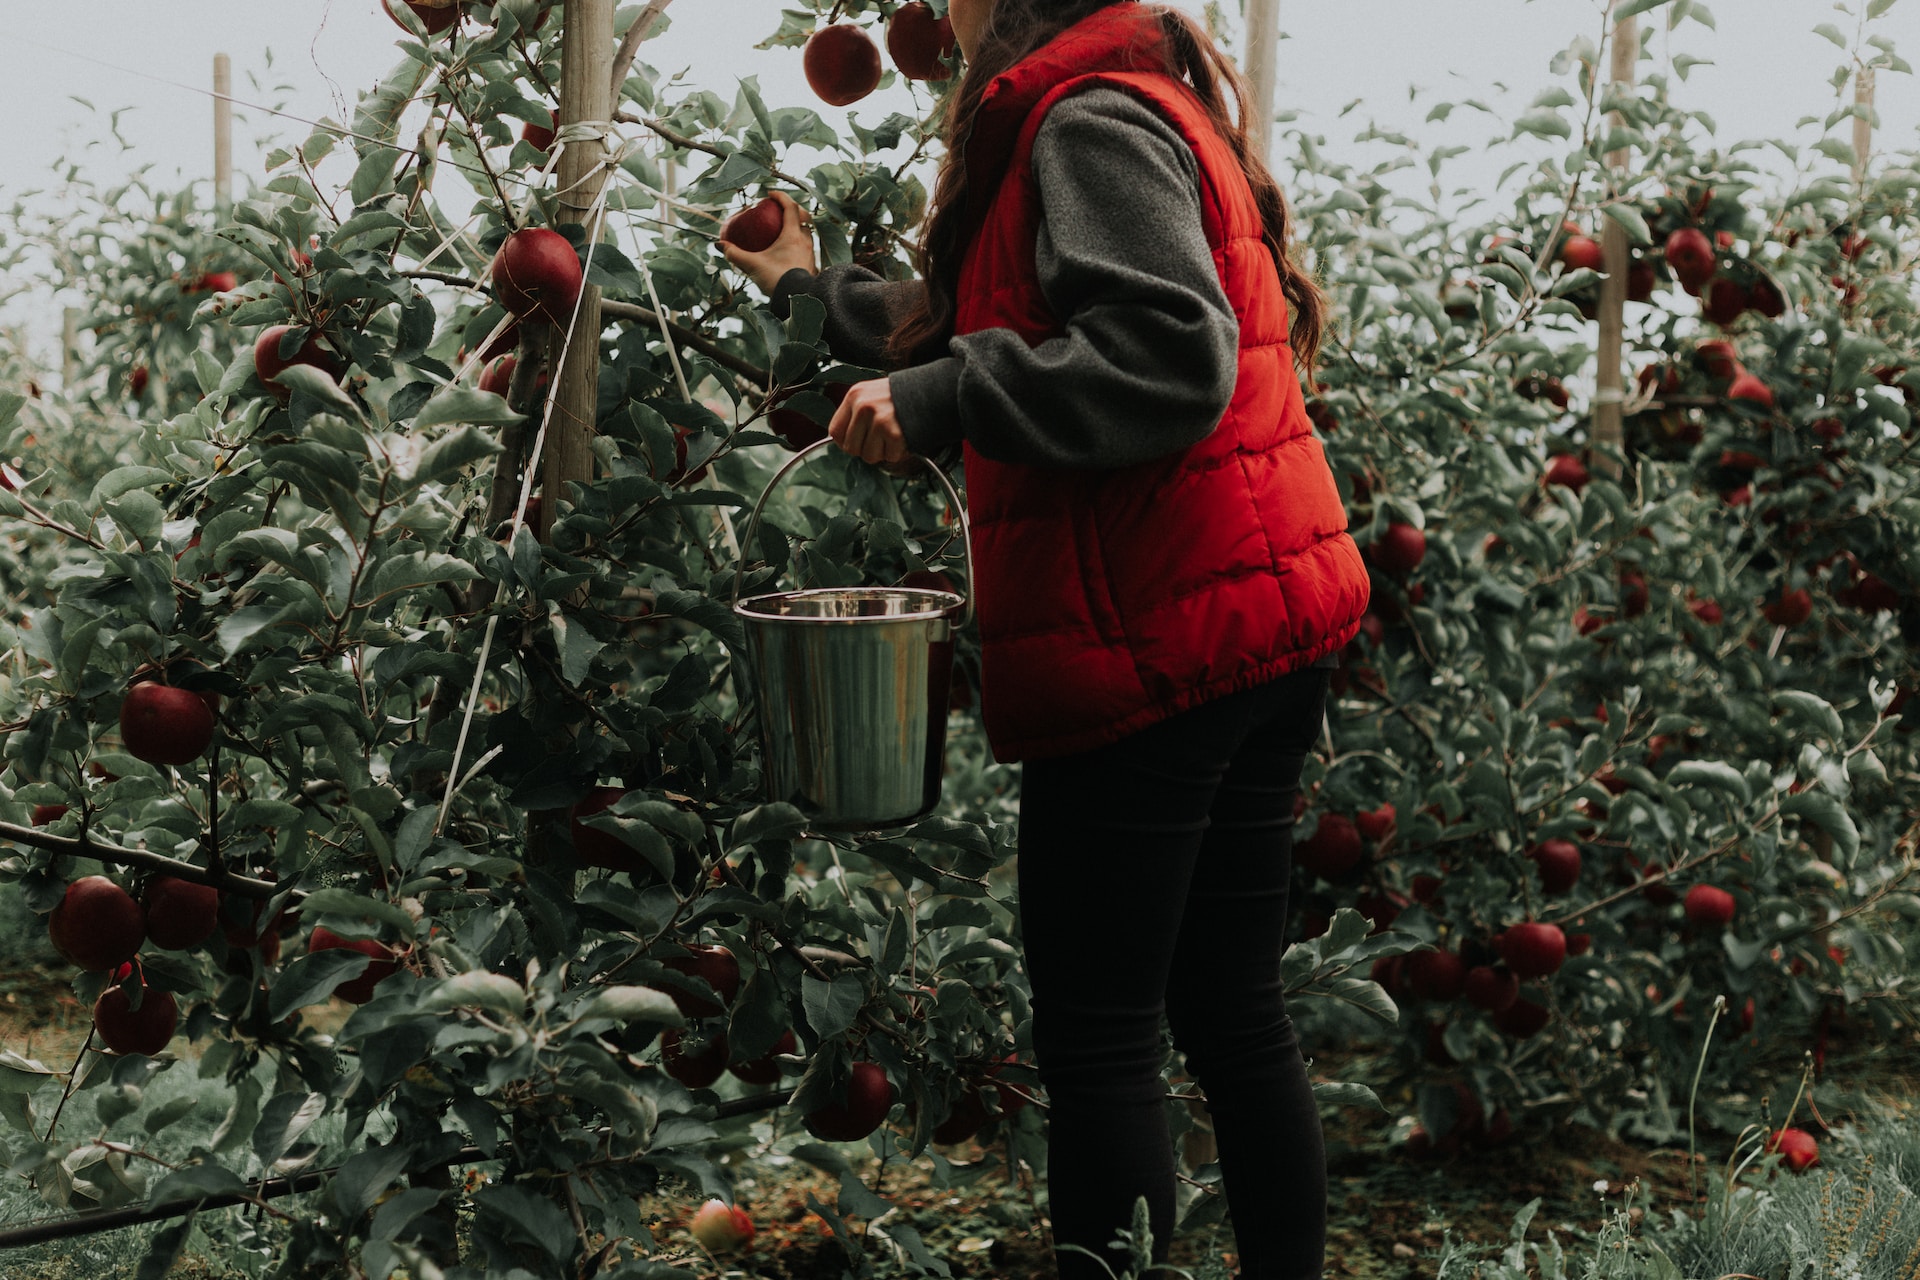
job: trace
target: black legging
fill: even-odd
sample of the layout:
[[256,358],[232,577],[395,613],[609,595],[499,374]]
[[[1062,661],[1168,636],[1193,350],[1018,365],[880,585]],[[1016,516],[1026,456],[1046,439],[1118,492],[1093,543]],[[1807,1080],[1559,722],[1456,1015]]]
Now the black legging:
[[[1104,1252],[1141,1194],[1148,1198],[1158,1260],[1163,1261],[1173,1223],[1175,1167],[1164,1097],[1162,1013],[1208,1100],[1244,1280],[1319,1280],[1327,1220],[1323,1134],[1310,1083],[1283,1000],[1280,976],[1295,802],[1304,756],[1320,735],[1328,672],[1309,667],[1256,688],[1200,705],[1101,749],[1023,765],[1018,870],[1023,935],[1031,988],[1036,1066],[1049,1098],[1048,1183],[1055,1244],[1077,1244],[1109,1257],[1116,1275],[1124,1273],[1125,1257]],[[1057,1258],[1062,1280],[1105,1276],[1087,1256],[1065,1252]]]

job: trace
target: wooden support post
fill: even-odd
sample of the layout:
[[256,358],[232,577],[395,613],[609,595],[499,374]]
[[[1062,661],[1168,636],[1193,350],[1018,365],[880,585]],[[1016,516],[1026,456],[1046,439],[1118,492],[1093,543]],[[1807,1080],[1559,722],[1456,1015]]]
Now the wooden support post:
[[[1623,353],[1624,308],[1632,253],[1624,227],[1608,217],[1602,230],[1603,257],[1606,276],[1602,284],[1599,319],[1597,387],[1592,425],[1593,468],[1617,480],[1620,475],[1620,466],[1605,450],[1621,451],[1624,440],[1622,405],[1624,400]],[[1640,40],[1635,16],[1623,17],[1614,27],[1610,78],[1615,85],[1628,85],[1634,82]],[[1607,154],[1607,165],[1611,171],[1622,171],[1630,161],[1629,153],[1624,148]],[[1624,123],[1624,116],[1614,115],[1615,123]]]
[[216,52],[213,65],[214,111],[214,189],[216,209],[224,210],[230,206],[232,198],[232,143],[231,68],[229,54]]
[[62,369],[62,390],[70,395],[73,391],[78,361],[78,329],[79,309],[68,305],[63,312],[61,369]]
[[1264,161],[1269,157],[1276,82],[1279,0],[1246,0],[1246,44],[1244,72],[1250,89],[1246,125],[1253,151]]
[[[544,450],[539,536],[545,542],[568,484],[590,480],[593,462],[590,444],[595,426],[601,321],[599,289],[589,283],[583,288],[570,344],[564,319],[553,327],[553,366],[558,383]],[[608,122],[612,114],[613,20],[614,0],[565,0],[559,121],[562,128],[581,122]],[[599,135],[566,144],[557,167],[559,222],[586,225],[590,236],[600,229],[590,214],[607,179],[601,166],[607,154],[603,141]],[[560,360],[562,344],[568,345],[565,361]]]
[[1868,66],[1861,66],[1856,73],[1856,106],[1859,112],[1853,121],[1853,148],[1855,155],[1853,174],[1856,184],[1864,183],[1872,144],[1872,119],[1874,108],[1876,84],[1876,70]]

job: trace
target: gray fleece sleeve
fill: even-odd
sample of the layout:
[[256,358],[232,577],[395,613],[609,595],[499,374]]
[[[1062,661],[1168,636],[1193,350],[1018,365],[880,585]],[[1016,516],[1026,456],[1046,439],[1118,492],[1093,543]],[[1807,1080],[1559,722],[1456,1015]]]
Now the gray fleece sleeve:
[[[963,438],[994,460],[1058,468],[1119,468],[1177,452],[1210,434],[1224,411],[1237,378],[1238,326],[1201,227],[1197,161],[1180,135],[1153,110],[1121,90],[1095,89],[1067,98],[1050,110],[1037,135],[1032,160],[1043,207],[1034,260],[1042,292],[1067,333],[1031,347],[1010,328],[987,329],[950,340],[950,356],[890,374],[896,412],[913,451],[931,457]],[[778,282],[772,306],[783,317],[795,292],[810,292],[827,304],[826,338],[835,358],[884,369],[884,340],[920,284],[887,281],[865,268],[840,265],[812,277],[797,269]]]

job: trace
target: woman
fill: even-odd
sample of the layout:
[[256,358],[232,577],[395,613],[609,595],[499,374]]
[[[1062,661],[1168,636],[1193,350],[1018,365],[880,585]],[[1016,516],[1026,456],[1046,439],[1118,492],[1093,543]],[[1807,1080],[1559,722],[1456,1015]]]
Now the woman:
[[[1324,306],[1312,281],[1286,258],[1286,202],[1240,126],[1241,81],[1203,29],[1178,11],[1128,0],[950,0],[950,17],[967,68],[950,101],[919,282],[891,282],[847,264],[816,273],[807,221],[789,199],[783,235],[764,252],[723,251],[785,311],[798,292],[825,303],[827,339],[837,359],[893,372],[851,387],[828,429],[841,448],[879,465],[962,447],[973,531],[984,723],[997,759],[1023,761],[1018,880],[1036,1065],[1049,1097],[1049,1209],[1055,1239],[1125,1263],[1104,1248],[1144,1194],[1161,1259],[1173,1225],[1175,1167],[1164,1108],[1162,1016],[1208,1099],[1244,1278],[1318,1277],[1325,1243],[1325,1167],[1318,1115],[1279,980],[1294,807],[1303,760],[1322,729],[1328,665],[1356,632],[1369,587],[1334,481],[1306,419],[1296,369],[1312,368]],[[1061,1277],[1105,1275],[1086,1254],[1061,1253]]]

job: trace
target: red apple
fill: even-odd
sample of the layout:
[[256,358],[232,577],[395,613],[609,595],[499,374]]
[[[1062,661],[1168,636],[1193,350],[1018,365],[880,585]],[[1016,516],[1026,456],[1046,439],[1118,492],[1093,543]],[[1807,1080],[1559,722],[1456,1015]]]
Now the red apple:
[[1712,340],[1698,344],[1696,352],[1710,376],[1722,380],[1731,380],[1745,370],[1732,343],[1724,340]]
[[1664,252],[1668,266],[1685,287],[1696,290],[1712,277],[1716,266],[1714,245],[1698,228],[1687,227],[1675,230],[1667,239]]
[[1559,926],[1528,922],[1508,926],[1499,939],[1498,946],[1503,961],[1520,978],[1534,978],[1548,976],[1562,967],[1566,957],[1566,937]]
[[1468,1002],[1487,1011],[1498,1013],[1510,1007],[1519,996],[1519,979],[1505,966],[1480,965],[1469,969],[1463,980],[1463,995]]
[[690,1231],[703,1247],[715,1254],[728,1252],[748,1243],[755,1237],[755,1226],[744,1210],[716,1198],[708,1200],[695,1214],[690,1225]]
[[1394,826],[1396,821],[1396,809],[1391,803],[1384,803],[1375,810],[1361,812],[1355,815],[1354,823],[1360,834],[1369,839],[1377,841],[1383,838]]
[[731,1065],[728,1069],[739,1079],[747,1083],[765,1085],[777,1083],[782,1073],[781,1065],[776,1061],[776,1055],[797,1053],[797,1042],[792,1029],[785,1030],[772,1049],[760,1058]]
[[222,292],[229,291],[237,287],[238,281],[236,273],[228,271],[203,273],[190,278],[183,286],[183,292],[190,294],[206,292]]
[[255,373],[283,403],[290,397],[290,390],[274,381],[278,375],[294,365],[305,365],[318,369],[336,379],[345,370],[340,361],[321,344],[317,334],[311,332],[292,355],[282,355],[282,337],[291,331],[292,325],[275,325],[264,331],[257,339],[254,350]]
[[1409,984],[1415,994],[1424,999],[1436,1001],[1450,1001],[1459,997],[1463,990],[1467,967],[1457,954],[1446,950],[1423,950],[1408,956],[1406,970]]
[[31,825],[38,827],[49,826],[69,811],[69,806],[64,804],[39,804],[34,807],[31,816]]
[[1764,604],[1761,611],[1767,620],[1777,625],[1789,628],[1796,627],[1807,621],[1811,613],[1811,599],[1809,591],[1803,588],[1783,588],[1779,597]]
[[1775,397],[1770,387],[1756,375],[1742,370],[1733,380],[1727,392],[1729,400],[1747,402],[1769,411],[1775,407]]
[[[440,34],[455,25],[461,16],[458,0],[404,0],[405,4],[423,23],[429,36]],[[383,0],[383,4],[390,18],[405,31],[407,26],[398,16],[393,0]]]
[[721,230],[720,239],[750,253],[760,253],[769,248],[777,239],[784,227],[785,212],[781,203],[772,197],[767,197],[731,216]]
[[587,826],[582,820],[609,808],[627,794],[625,789],[600,785],[569,809],[569,832],[576,854],[584,865],[637,874],[651,867],[644,857],[613,833]]
[[1583,234],[1569,236],[1562,245],[1559,258],[1569,271],[1582,269],[1603,270],[1604,254],[1601,242]]
[[1724,619],[1724,611],[1717,601],[1709,599],[1690,601],[1687,608],[1703,623],[1710,625],[1719,625]]
[[1527,855],[1536,863],[1544,888],[1551,894],[1561,894],[1570,891],[1578,881],[1582,868],[1582,856],[1577,845],[1565,839],[1549,839],[1534,846]]
[[740,988],[740,967],[732,952],[727,947],[692,944],[687,947],[689,954],[670,958],[662,963],[671,970],[706,982],[720,997],[719,1003],[676,985],[665,988],[682,1013],[690,1017],[709,1017],[721,1014],[724,1006],[732,1004]]
[[1769,1153],[1777,1152],[1782,1156],[1784,1165],[1796,1173],[1819,1164],[1818,1143],[1812,1136],[1803,1130],[1791,1127],[1775,1131],[1769,1137],[1766,1148]]
[[1684,900],[1683,908],[1688,920],[1697,927],[1724,927],[1733,921],[1736,911],[1736,900],[1731,893],[1712,885],[1696,884],[1689,889]]
[[220,924],[221,895],[216,888],[162,874],[149,882],[143,896],[147,937],[158,947],[169,950],[190,950],[203,944]]
[[150,764],[184,765],[200,757],[211,744],[215,728],[214,714],[207,700],[197,693],[152,681],[143,681],[128,691],[121,705],[119,721],[122,738],[129,753]]
[[309,937],[308,952],[313,953],[334,949],[344,949],[356,951],[369,957],[370,963],[361,975],[339,985],[333,993],[346,1002],[357,1005],[367,1004],[373,997],[375,984],[397,971],[392,950],[376,940],[345,938],[322,926],[316,926]]
[[150,376],[148,368],[144,365],[134,366],[130,372],[128,378],[129,393],[136,398],[142,396],[148,385]]
[[1703,314],[1715,324],[1724,327],[1732,325],[1749,307],[1749,295],[1745,287],[1729,278],[1713,279],[1706,287],[1703,296]]
[[931,1141],[943,1145],[950,1145],[968,1140],[990,1121],[992,1117],[984,1096],[977,1086],[969,1083],[956,1096],[946,1117],[932,1130]]
[[1426,553],[1427,541],[1423,532],[1408,523],[1390,522],[1379,540],[1370,547],[1372,562],[1386,574],[1403,575],[1410,572],[1420,564]]
[[888,22],[886,40],[888,53],[903,76],[918,80],[945,80],[951,75],[950,69],[939,59],[954,52],[955,42],[950,17],[936,17],[926,0],[912,0],[896,10]]
[[803,50],[803,70],[810,87],[824,102],[834,106],[847,106],[867,96],[877,87],[882,75],[880,52],[866,32],[853,24],[837,23],[816,30],[809,38]]
[[544,155],[549,153],[557,137],[557,112],[550,111],[550,124],[545,126],[530,122],[523,122],[519,138]]
[[1578,494],[1590,480],[1589,471],[1579,458],[1571,454],[1559,454],[1550,460],[1543,475],[1543,484],[1550,486],[1556,485],[1569,488]]
[[1778,285],[1768,276],[1760,275],[1755,280],[1748,292],[1748,306],[1768,319],[1777,319],[1783,316],[1786,310],[1786,301]]
[[1344,875],[1359,863],[1364,852],[1358,829],[1350,818],[1339,814],[1327,814],[1320,817],[1313,836],[1293,842],[1293,856],[1295,864],[1310,874],[1332,880]]
[[86,971],[109,971],[134,958],[145,940],[145,920],[138,903],[120,886],[104,876],[90,875],[71,882],[48,918],[48,930],[51,943],[69,962]]
[[[131,995],[118,982],[101,993],[92,1009],[95,1029],[111,1054],[155,1056],[164,1050],[173,1037],[178,1025],[178,1009],[174,994],[148,986],[143,992],[140,1009],[133,1009]],[[121,982],[131,978],[133,966],[127,963],[116,976]]]
[[518,318],[538,316],[564,327],[570,322],[583,282],[581,264],[571,244],[561,234],[545,227],[529,227],[513,232],[504,240],[491,265],[493,287],[501,305]]
[[1528,998],[1520,997],[1504,1010],[1494,1014],[1492,1020],[1496,1028],[1506,1034],[1522,1039],[1529,1038],[1546,1027],[1551,1017],[1548,1008]]
[[679,1027],[669,1027],[662,1034],[662,1062],[668,1074],[689,1088],[705,1088],[713,1085],[726,1070],[728,1054],[727,1038],[724,1032],[715,1032],[703,1040],[685,1035]]
[[893,1088],[882,1067],[875,1063],[864,1061],[853,1063],[844,1101],[829,1103],[807,1114],[804,1124],[814,1136],[826,1141],[847,1142],[863,1139],[873,1132],[885,1119],[893,1101]]
[[477,382],[478,390],[506,397],[510,388],[512,376],[517,360],[515,355],[510,354],[496,358],[485,366]]
[[1654,266],[1649,262],[1642,259],[1636,259],[1630,264],[1627,282],[1627,299],[1636,302],[1648,302],[1656,289],[1658,277]]

